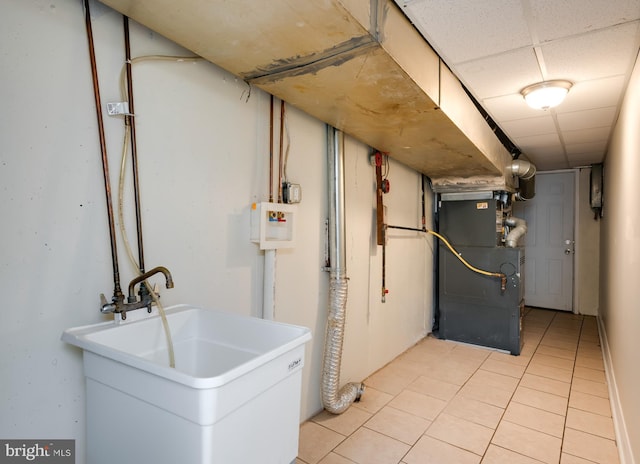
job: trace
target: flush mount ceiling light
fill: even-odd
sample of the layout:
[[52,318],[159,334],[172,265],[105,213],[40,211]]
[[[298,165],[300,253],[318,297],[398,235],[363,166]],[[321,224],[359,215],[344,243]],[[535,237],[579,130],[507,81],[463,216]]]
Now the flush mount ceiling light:
[[545,110],[559,105],[564,99],[572,85],[571,82],[563,80],[552,80],[529,85],[520,91],[529,106],[535,109],[541,109]]

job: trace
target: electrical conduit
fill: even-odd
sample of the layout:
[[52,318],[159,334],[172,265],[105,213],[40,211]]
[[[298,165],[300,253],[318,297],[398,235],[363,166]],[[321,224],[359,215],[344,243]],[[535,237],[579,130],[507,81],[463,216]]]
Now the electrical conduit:
[[321,389],[323,405],[328,412],[335,414],[341,414],[355,401],[359,401],[365,387],[363,383],[349,383],[339,389],[340,372],[346,314],[347,288],[348,279],[346,275],[344,177],[344,140],[343,133],[327,125],[329,196],[329,232],[330,276],[328,313],[323,364]]

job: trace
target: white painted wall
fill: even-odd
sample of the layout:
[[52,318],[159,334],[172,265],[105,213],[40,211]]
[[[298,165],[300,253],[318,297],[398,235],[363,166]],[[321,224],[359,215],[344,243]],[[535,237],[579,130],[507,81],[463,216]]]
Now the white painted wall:
[[[640,373],[638,367],[638,353],[640,349],[640,338],[637,333],[640,326],[640,289],[637,270],[640,266],[640,204],[637,196],[640,161],[638,154],[640,142],[640,65],[637,62],[630,80],[621,111],[605,161],[604,204],[604,217],[602,221],[601,252],[601,273],[600,316],[605,330],[616,393],[614,397],[614,413],[618,413],[618,425],[625,426],[620,430],[626,439],[619,447],[627,463],[637,462],[640,458]],[[616,402],[620,409],[616,411]]]
[[[0,117],[0,239],[0,290],[4,299],[0,319],[0,438],[75,438],[81,463],[84,455],[84,383],[80,351],[59,341],[63,329],[105,320],[98,310],[100,292],[110,297],[113,289],[106,211],[83,12],[80,0],[6,0],[0,8],[0,96],[4,109]],[[176,288],[162,291],[164,304],[191,303],[255,316],[261,314],[263,255],[249,239],[249,210],[252,202],[268,200],[269,96],[237,79],[209,63],[142,63],[134,65],[134,74],[145,246],[146,268],[164,264],[173,272]],[[387,260],[387,303],[380,302],[381,250],[375,243],[375,177],[367,146],[346,138],[347,273],[350,278],[342,382],[359,381],[404,351],[429,330],[432,316],[432,241],[410,233],[394,233],[389,242]],[[276,320],[309,326],[315,338],[307,345],[302,394],[302,420],[320,411],[320,374],[327,302],[328,275],[322,270],[327,197],[325,124],[287,106],[287,118],[291,144],[288,169],[289,180],[302,184],[303,200],[298,209],[297,247],[277,252]],[[121,15],[92,1],[93,24],[103,103],[119,100],[118,78],[124,58]],[[420,175],[391,160],[390,169],[391,193],[385,196],[390,224],[420,226]],[[132,54],[187,54],[184,50],[132,22]],[[123,130],[121,120],[105,117],[112,186],[115,193]],[[120,245],[121,284],[126,287],[133,275]],[[126,214],[129,230],[134,232],[130,205]],[[427,193],[429,212],[432,194]]]
[[591,210],[589,200],[591,168],[580,168],[577,174],[577,192],[576,209],[577,217],[576,226],[575,247],[576,267],[575,272],[576,286],[576,294],[574,298],[574,311],[580,314],[596,316],[598,312],[599,302],[599,289],[600,267],[599,263],[600,251],[600,221],[593,218],[595,213]]

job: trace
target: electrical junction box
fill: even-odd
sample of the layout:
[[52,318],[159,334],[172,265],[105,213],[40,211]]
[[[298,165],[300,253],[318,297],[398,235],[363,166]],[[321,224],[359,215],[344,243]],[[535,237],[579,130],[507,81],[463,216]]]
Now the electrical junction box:
[[262,250],[294,247],[294,230],[296,205],[281,203],[262,202],[260,203],[253,203],[251,207],[251,241],[258,244]]
[[283,182],[283,188],[282,192],[283,196],[283,202],[288,204],[301,202],[301,187],[299,184],[295,184],[290,182]]

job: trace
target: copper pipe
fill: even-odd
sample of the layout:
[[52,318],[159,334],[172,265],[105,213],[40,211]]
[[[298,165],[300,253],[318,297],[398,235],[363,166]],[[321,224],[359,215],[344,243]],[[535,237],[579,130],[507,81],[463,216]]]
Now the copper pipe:
[[278,187],[279,191],[278,198],[278,202],[281,203],[283,202],[282,179],[283,176],[284,162],[283,154],[284,150],[284,129],[285,107],[285,102],[281,99],[280,124],[280,135],[279,158],[279,170]]
[[425,231],[426,229],[426,211],[425,190],[425,183],[426,177],[423,173],[421,176],[421,192],[422,212],[422,216],[421,220],[422,226],[422,230]]
[[139,184],[136,132],[133,91],[132,72],[129,21],[128,16],[123,16],[125,51],[125,63],[127,83],[127,93],[129,110],[129,114],[125,116],[125,124],[130,126],[131,159],[132,163],[135,211],[137,234],[138,260],[140,273],[144,274],[145,270],[142,227]]
[[84,0],[86,30],[87,34],[90,59],[96,111],[103,171],[109,227],[113,270],[114,288],[114,300],[121,300],[124,298],[120,286],[119,270],[113,209],[108,162],[103,119],[101,109],[102,108],[99,87],[98,77],[95,53],[89,4],[89,0]]
[[272,94],[270,97],[270,141],[269,176],[269,202],[273,202],[273,152],[274,136],[273,132],[274,128],[274,97]]
[[383,224],[382,233],[382,271],[381,302],[384,303],[386,302],[386,297],[388,290],[386,287],[386,238],[387,226]]
[[376,193],[376,227],[377,245],[384,245],[384,209],[382,183],[382,154],[376,151],[375,156]]

